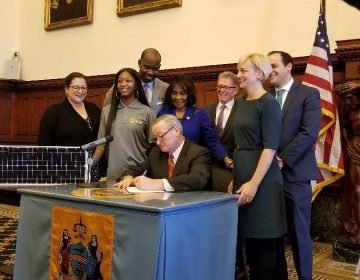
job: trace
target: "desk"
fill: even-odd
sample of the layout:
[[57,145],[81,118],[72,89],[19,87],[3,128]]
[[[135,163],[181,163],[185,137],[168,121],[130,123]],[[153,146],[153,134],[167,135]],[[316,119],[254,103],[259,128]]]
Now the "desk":
[[[74,196],[74,190],[78,190],[75,185],[58,186],[29,187],[17,191],[21,194],[20,213],[16,251],[16,260],[14,272],[14,279],[49,279],[49,267],[50,251],[52,208],[56,206],[113,215],[115,219],[111,275],[111,279],[131,280],[135,279],[198,280],[204,279],[219,280],[234,279],[237,225],[237,206],[235,196],[216,192],[195,192],[144,194],[128,195],[121,198],[106,198],[96,199]],[[82,189],[86,193],[91,189]]]

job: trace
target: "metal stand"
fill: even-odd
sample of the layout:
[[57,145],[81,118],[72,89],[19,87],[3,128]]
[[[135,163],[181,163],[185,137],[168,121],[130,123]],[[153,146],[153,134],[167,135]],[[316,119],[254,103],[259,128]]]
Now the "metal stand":
[[86,159],[85,174],[85,183],[90,183],[91,181],[91,172],[93,164],[92,156],[93,154],[93,150],[90,150],[85,152]]

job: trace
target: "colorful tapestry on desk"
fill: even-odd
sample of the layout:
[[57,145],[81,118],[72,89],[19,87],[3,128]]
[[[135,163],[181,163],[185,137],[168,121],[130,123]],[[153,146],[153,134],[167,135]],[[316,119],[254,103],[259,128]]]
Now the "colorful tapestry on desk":
[[92,212],[54,206],[52,210],[51,235],[50,258],[49,279],[77,279],[111,279],[111,270],[115,219],[113,215],[109,215]]

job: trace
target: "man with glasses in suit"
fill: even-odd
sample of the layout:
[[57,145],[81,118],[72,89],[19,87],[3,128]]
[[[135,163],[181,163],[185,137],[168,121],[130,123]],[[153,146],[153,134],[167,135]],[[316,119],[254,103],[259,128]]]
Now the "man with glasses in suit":
[[210,152],[206,148],[202,147],[187,139],[183,136],[181,122],[173,115],[163,115],[156,119],[152,127],[152,132],[155,137],[154,141],[158,145],[151,149],[148,159],[139,165],[131,167],[125,171],[114,186],[120,188],[126,188],[132,185],[142,190],[186,191],[197,190],[201,190],[205,188],[210,177],[211,165]]

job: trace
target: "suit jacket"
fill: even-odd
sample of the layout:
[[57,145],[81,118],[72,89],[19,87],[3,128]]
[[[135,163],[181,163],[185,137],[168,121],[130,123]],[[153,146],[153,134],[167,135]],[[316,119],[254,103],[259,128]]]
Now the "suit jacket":
[[[307,181],[319,178],[314,149],[316,140],[320,129],[321,119],[321,113],[320,94],[318,90],[312,87],[307,86],[294,81],[289,91],[282,109],[282,126],[279,146],[277,151],[278,155],[284,162],[284,166],[282,172],[285,179],[291,182],[300,181]],[[271,93],[275,93],[274,88]]]
[[[153,110],[156,116],[161,109],[162,109],[165,96],[166,89],[170,86],[166,83],[157,78],[155,78],[154,82],[154,86],[152,96],[152,100],[150,106]],[[105,96],[104,102],[103,103],[103,108],[106,105],[111,103],[111,95],[113,91],[113,85],[108,91]]]
[[187,139],[186,138],[184,144],[175,165],[172,178],[168,178],[168,158],[169,154],[162,152],[158,146],[152,148],[146,161],[136,166],[134,166],[123,172],[122,176],[130,175],[134,177],[142,175],[146,171],[146,176],[153,179],[167,179],[171,186],[177,191],[201,190],[205,188],[210,177],[211,169],[210,165],[211,163],[210,154],[209,150]]
[[[232,157],[234,151],[235,145],[235,144],[232,127],[236,112],[239,102],[236,98],[234,104],[232,108],[228,119],[224,128],[222,136],[221,136],[220,140],[226,151],[228,156]],[[214,127],[216,130],[216,110],[218,103],[218,102],[207,105],[205,108]]]
[[[217,162],[212,164],[212,180],[211,182],[213,190],[223,192],[227,192],[228,185],[233,178],[232,172],[228,169],[225,166],[222,162]],[[225,149],[228,156],[232,158],[235,146],[235,144],[232,127],[239,101],[235,98],[234,104],[232,108],[228,119],[225,125],[223,133],[220,139],[221,143]],[[205,108],[214,127],[216,130],[216,109],[219,102],[215,102],[206,106]]]
[[154,81],[154,86],[152,94],[152,98],[150,106],[153,110],[155,113],[156,116],[163,107],[163,103],[165,98],[165,93],[169,85],[170,84],[168,84],[157,78]]

